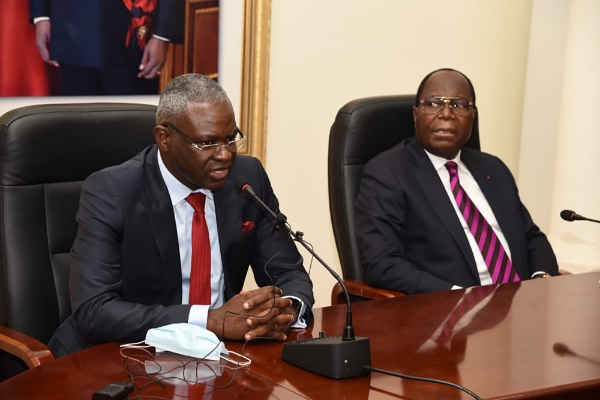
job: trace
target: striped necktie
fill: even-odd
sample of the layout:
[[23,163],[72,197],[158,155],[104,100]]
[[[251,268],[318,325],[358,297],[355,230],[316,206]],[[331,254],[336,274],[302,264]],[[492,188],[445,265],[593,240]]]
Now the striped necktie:
[[493,292],[497,286],[491,285],[487,285],[485,286],[478,286],[473,288],[467,289],[459,303],[449,315],[445,323],[439,337],[435,340],[441,344],[449,342],[455,332],[454,330],[459,321],[464,317],[478,304]]
[[449,172],[451,189],[459,209],[467,224],[476,242],[490,273],[493,283],[503,283],[520,281],[519,277],[512,265],[512,263],[496,234],[459,183],[457,164],[452,161],[448,161],[445,166]]

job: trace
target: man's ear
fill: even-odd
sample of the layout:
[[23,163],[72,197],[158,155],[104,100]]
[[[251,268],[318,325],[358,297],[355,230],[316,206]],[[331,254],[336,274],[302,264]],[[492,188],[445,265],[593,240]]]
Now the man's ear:
[[417,115],[418,108],[415,106],[413,106],[413,118],[415,131],[416,131]]
[[161,125],[156,125],[153,131],[156,143],[157,143],[159,150],[163,152],[167,152],[169,149],[168,145],[169,139],[169,133],[166,127]]

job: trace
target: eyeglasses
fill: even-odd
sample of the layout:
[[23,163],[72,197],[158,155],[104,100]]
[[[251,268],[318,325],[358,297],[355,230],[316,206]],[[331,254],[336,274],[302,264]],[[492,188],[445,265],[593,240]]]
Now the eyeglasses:
[[419,101],[420,106],[426,114],[436,114],[444,108],[445,103],[448,104],[450,109],[455,115],[464,116],[469,114],[473,108],[473,103],[459,97],[442,97],[434,96]]
[[241,131],[237,127],[235,130],[227,139],[226,143],[215,143],[211,141],[204,141],[200,143],[196,143],[186,135],[178,128],[174,125],[170,123],[165,123],[161,125],[167,128],[171,128],[183,137],[188,142],[191,144],[193,148],[208,156],[211,156],[220,152],[225,148],[230,152],[234,153],[245,145],[247,139]]

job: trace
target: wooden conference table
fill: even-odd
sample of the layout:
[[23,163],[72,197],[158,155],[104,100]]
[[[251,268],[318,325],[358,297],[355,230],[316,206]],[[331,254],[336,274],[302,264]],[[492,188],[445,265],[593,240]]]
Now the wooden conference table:
[[[481,397],[490,399],[559,398],[577,399],[600,398],[600,272],[589,273],[500,285],[480,304],[480,308],[465,326],[455,325],[452,338],[440,344],[433,339],[441,331],[451,311],[464,295],[464,290],[441,292],[353,304],[354,325],[357,336],[368,336],[371,341],[372,366],[405,374],[445,380],[462,385]],[[171,399],[232,399],[236,398],[253,399],[469,399],[469,395],[453,387],[398,378],[374,372],[367,376],[345,380],[331,380],[300,369],[281,360],[282,342],[265,341],[260,343],[249,343],[242,349],[252,360],[252,364],[237,371],[221,368],[221,374],[207,383],[225,388],[211,389],[203,384],[190,385],[168,383],[163,385],[136,378],[138,385],[149,383],[139,394]],[[0,399],[90,399],[92,394],[110,382],[129,380],[117,343],[110,343],[65,357],[23,373],[0,384]],[[345,320],[346,306],[337,306],[314,310],[315,324],[308,329],[290,334],[288,340],[318,337],[319,331],[325,331],[327,336],[341,336]],[[241,351],[243,343],[227,342],[228,350]]]

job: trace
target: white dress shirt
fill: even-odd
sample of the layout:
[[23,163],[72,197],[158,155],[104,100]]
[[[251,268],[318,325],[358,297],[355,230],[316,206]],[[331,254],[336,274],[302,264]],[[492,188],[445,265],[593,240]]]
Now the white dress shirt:
[[[450,176],[445,164],[449,161],[454,161],[458,166],[458,175],[460,184],[469,197],[491,227],[502,244],[508,257],[512,262],[510,249],[506,240],[491,208],[480,188],[470,172],[465,165],[460,159],[460,151],[453,160],[448,160],[425,151],[437,172],[458,217],[467,238],[475,260],[480,280],[482,285],[488,285],[493,283],[490,273],[480,250],[474,237],[469,228],[467,223],[458,207],[450,185]],[[451,289],[457,289],[461,286],[454,285]]]
[[[168,170],[164,164],[159,151],[157,153],[159,168],[168,190],[171,200],[176,224],[182,275],[182,304],[189,304],[189,294],[192,254],[191,237],[194,209],[185,199],[192,191],[176,179]],[[206,328],[209,308],[220,308],[224,303],[224,279],[216,216],[213,193],[209,190],[199,189],[194,192],[201,192],[206,195],[205,208],[205,217],[208,229],[211,249],[211,305],[192,305],[189,316],[188,322]]]
[[[205,217],[208,229],[211,251],[211,305],[192,305],[187,322],[206,328],[209,309],[222,307],[225,302],[224,295],[224,277],[220,246],[218,238],[218,228],[213,194],[210,190],[202,189],[192,191],[173,176],[164,164],[159,152],[157,152],[158,163],[160,171],[168,190],[173,208],[177,231],[182,277],[182,304],[189,304],[189,293],[192,255],[191,239],[192,233],[192,223],[194,211],[193,207],[186,201],[186,197],[193,192],[200,192],[206,194],[205,209]],[[304,328],[308,325],[303,317],[306,311],[306,304],[295,296],[283,296],[298,300],[301,306],[299,311],[297,321],[291,326],[295,328]]]

